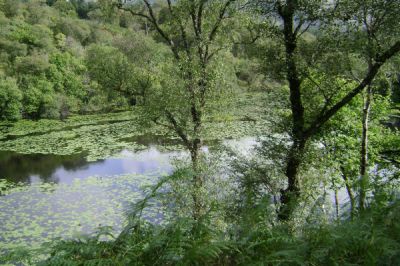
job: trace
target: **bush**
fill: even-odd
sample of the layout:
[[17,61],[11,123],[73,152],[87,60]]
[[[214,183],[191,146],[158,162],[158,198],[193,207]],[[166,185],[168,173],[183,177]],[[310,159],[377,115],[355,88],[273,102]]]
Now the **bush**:
[[21,116],[22,103],[21,102],[22,98],[22,94],[18,88],[17,84],[15,79],[11,78],[0,78],[0,120],[18,120]]
[[30,118],[37,119],[41,118],[45,114],[54,114],[54,106],[53,102],[54,92],[52,84],[46,80],[44,76],[34,76],[26,75],[22,77],[22,78],[20,83],[23,91],[23,110],[24,116]]

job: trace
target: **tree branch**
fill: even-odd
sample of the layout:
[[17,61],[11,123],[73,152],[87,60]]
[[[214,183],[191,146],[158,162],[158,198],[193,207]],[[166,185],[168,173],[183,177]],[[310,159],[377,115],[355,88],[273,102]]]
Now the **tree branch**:
[[325,112],[321,113],[304,133],[307,138],[313,136],[316,132],[320,130],[323,125],[333,116],[344,106],[349,103],[352,99],[367,87],[373,80],[384,63],[399,52],[400,52],[400,41],[398,41],[382,54],[375,58],[375,63],[372,65],[367,74],[360,84],[351,91],[345,96],[337,103]]
[[172,125],[175,131],[179,136],[182,140],[188,149],[191,150],[192,148],[192,146],[190,144],[190,142],[187,136],[184,132],[182,128],[178,125],[178,123],[173,115],[170,111],[166,110],[165,112],[167,118]]
[[145,5],[147,9],[149,14],[148,15],[141,13],[135,12],[130,8],[125,8],[122,2],[117,3],[116,6],[118,9],[129,12],[134,16],[139,16],[145,18],[152,24],[163,39],[167,42],[171,49],[176,59],[179,59],[179,55],[175,45],[171,38],[169,37],[167,33],[163,31],[158,23],[156,18],[154,14],[153,8],[148,0],[142,0]]
[[186,31],[183,25],[181,17],[176,15],[172,5],[171,0],[167,0],[168,8],[171,15],[173,17],[178,21],[181,37],[184,44],[184,47],[187,55],[190,59],[190,47]]
[[220,13],[216,23],[215,24],[209,35],[209,41],[215,40],[214,39],[219,28],[225,15],[228,8],[232,3],[236,1],[237,0],[227,0],[223,7],[220,11]]

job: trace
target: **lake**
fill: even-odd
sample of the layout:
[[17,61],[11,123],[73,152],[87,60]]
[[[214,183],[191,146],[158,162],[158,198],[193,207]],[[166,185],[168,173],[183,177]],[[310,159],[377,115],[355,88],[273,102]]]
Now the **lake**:
[[[187,153],[178,147],[179,141],[173,139],[169,140],[160,135],[150,136],[138,136],[121,139],[121,143],[132,143],[133,149],[128,145],[121,147],[118,152],[113,146],[112,155],[99,159],[93,159],[88,156],[90,150],[66,155],[33,153],[25,154],[13,151],[0,151],[0,180],[8,180],[7,184],[15,184],[14,188],[8,189],[6,194],[0,197],[0,252],[6,252],[12,249],[29,247],[31,249],[39,248],[41,244],[59,237],[66,239],[95,232],[99,226],[109,226],[116,234],[121,231],[125,223],[125,214],[131,205],[143,198],[145,194],[144,190],[157,182],[160,177],[170,174],[174,168],[174,160],[188,158]],[[214,141],[210,143],[215,146],[222,144],[235,146],[244,151],[251,149],[256,143],[254,138],[242,138],[238,141],[230,140],[220,142]],[[162,210],[156,207],[146,209],[144,217],[149,220],[156,223],[162,223]],[[38,134],[9,139],[5,141],[18,143],[19,139],[28,143],[28,139],[42,136]],[[60,131],[66,136],[78,128],[70,128]],[[203,152],[209,152],[209,146],[203,146]],[[162,147],[170,145],[167,150]]]
[[[0,152],[1,179],[20,183],[16,187],[0,198],[0,247],[3,251],[17,247],[38,247],[43,243],[57,237],[69,238],[82,234],[92,233],[99,226],[111,226],[115,232],[120,231],[124,224],[124,212],[130,204],[144,197],[143,187],[153,185],[161,176],[171,174],[172,168],[171,160],[182,152],[161,152],[154,146],[136,153],[128,151],[121,151],[116,158],[109,158],[96,161],[87,161],[83,154],[65,156],[32,154],[24,155],[13,152]],[[159,215],[149,212],[146,216],[156,222]]]

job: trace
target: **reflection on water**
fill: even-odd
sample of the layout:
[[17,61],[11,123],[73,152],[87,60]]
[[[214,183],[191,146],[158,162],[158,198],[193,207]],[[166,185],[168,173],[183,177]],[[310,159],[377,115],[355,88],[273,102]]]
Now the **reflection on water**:
[[[137,202],[144,197],[143,186],[153,185],[160,177],[172,172],[173,168],[172,162],[174,158],[189,157],[186,151],[161,151],[154,146],[150,146],[147,150],[136,152],[124,150],[112,158],[91,162],[86,161],[84,154],[66,156],[35,154],[27,155],[10,152],[0,152],[0,179],[6,179],[15,182],[24,182],[30,185],[22,189],[0,197],[0,256],[17,246],[34,248],[57,237],[70,238],[83,233],[91,233],[99,226],[110,226],[116,234],[120,232],[124,225],[125,212],[131,204]],[[158,206],[153,206],[144,212],[143,217],[153,222],[162,223],[162,209]],[[249,138],[241,141],[228,141],[223,144],[243,151],[253,147],[255,143],[254,139]],[[213,151],[206,146],[202,150],[207,153]],[[45,183],[58,183],[57,185]]]
[[[163,152],[152,146],[146,150],[135,152],[124,150],[114,157],[94,162],[88,162],[83,154],[69,156],[47,155],[26,155],[9,152],[0,152],[0,177],[17,182],[21,181],[31,184],[18,191],[0,197],[0,255],[16,246],[27,247],[35,247],[56,237],[70,238],[77,234],[91,233],[99,226],[111,226],[116,233],[122,230],[124,223],[124,213],[131,204],[143,198],[143,186],[152,185],[162,176],[172,172],[172,158],[186,155],[183,151]],[[145,218],[154,222],[161,222],[162,216],[158,207],[143,214]],[[58,183],[57,185],[45,183]]]
[[32,154],[19,154],[11,152],[0,151],[0,179],[6,179],[10,181],[17,182],[33,183],[36,182],[71,183],[74,178],[82,179],[91,176],[105,176],[127,174],[134,173],[139,174],[159,170],[169,172],[173,169],[169,162],[171,157],[179,155],[179,152],[161,152],[154,147],[150,147],[149,149],[135,153],[127,151],[123,151],[115,158],[110,158],[93,162],[88,162],[85,158],[85,154],[70,155],[66,156],[56,155]]
[[[151,137],[145,138],[139,139],[144,143],[150,147],[146,150],[135,152],[124,150],[114,158],[109,158],[93,162],[87,161],[85,153],[70,155],[32,154],[19,154],[14,152],[4,151],[0,151],[0,179],[6,179],[13,182],[35,183],[39,182],[62,183],[70,184],[74,178],[82,179],[91,176],[107,176],[136,173],[137,174],[143,174],[147,172],[158,171],[171,172],[172,168],[170,161],[172,157],[183,155],[186,153],[181,151],[170,152],[162,152],[154,146],[154,139],[162,139],[160,138],[153,138],[153,143],[150,141]],[[239,150],[243,153],[249,152],[256,143],[255,138],[244,138],[240,140],[226,140],[221,143],[224,145]],[[204,146],[202,151],[209,152],[208,146]],[[175,144],[176,141],[170,141]]]
[[30,183],[34,177],[38,177],[45,182],[57,182],[57,177],[53,174],[59,169],[66,171],[72,172],[87,165],[86,161],[82,155],[72,155],[66,156],[35,154],[19,154],[14,152],[0,151],[0,179],[6,179],[10,181]]

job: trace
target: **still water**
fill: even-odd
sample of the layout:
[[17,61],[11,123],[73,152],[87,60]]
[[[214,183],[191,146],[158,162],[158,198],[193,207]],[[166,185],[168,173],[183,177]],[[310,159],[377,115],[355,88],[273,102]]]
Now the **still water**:
[[[92,162],[86,160],[85,153],[65,156],[37,154],[19,154],[14,152],[0,151],[0,179],[5,179],[19,185],[9,193],[0,197],[0,255],[18,247],[27,248],[35,248],[58,237],[66,239],[95,232],[99,226],[109,226],[117,234],[123,227],[125,223],[125,214],[131,205],[144,197],[146,188],[156,183],[159,178],[172,173],[174,160],[188,157],[186,152],[180,151],[162,151],[148,142],[148,148],[142,151],[134,152],[123,150],[114,156],[105,159]],[[244,152],[254,146],[256,142],[253,138],[246,138],[239,141],[226,141],[221,144],[235,147]],[[156,206],[148,208],[144,214],[145,218],[158,223],[162,221],[162,210]],[[203,147],[204,152],[208,152],[208,147]]]
[[[181,156],[185,156],[183,152],[162,152],[152,146],[145,150],[134,153],[124,150],[112,157],[94,162],[88,162],[83,154],[64,156],[35,154],[25,155],[12,152],[0,152],[0,179],[5,179],[19,184],[17,188],[7,195],[0,197],[0,254],[17,247],[39,247],[42,243],[50,241],[55,237],[69,238],[94,232],[99,226],[111,226],[116,233],[121,230],[124,224],[124,213],[131,204],[143,198],[145,187],[153,184],[162,176],[171,173],[173,169],[171,159]],[[160,222],[161,217],[159,209],[150,210],[144,215],[155,222]]]
[[179,155],[179,152],[160,152],[156,147],[150,147],[149,149],[135,153],[123,151],[114,158],[110,158],[93,162],[87,161],[84,153],[80,154],[62,156],[64,155],[32,154],[20,154],[12,152],[0,151],[0,179],[5,179],[15,182],[23,182],[27,184],[41,182],[62,183],[66,183],[70,184],[74,179],[83,179],[90,176],[105,176],[127,174],[132,173],[143,174],[150,171],[160,170],[170,172],[172,169],[170,162],[171,157]]

